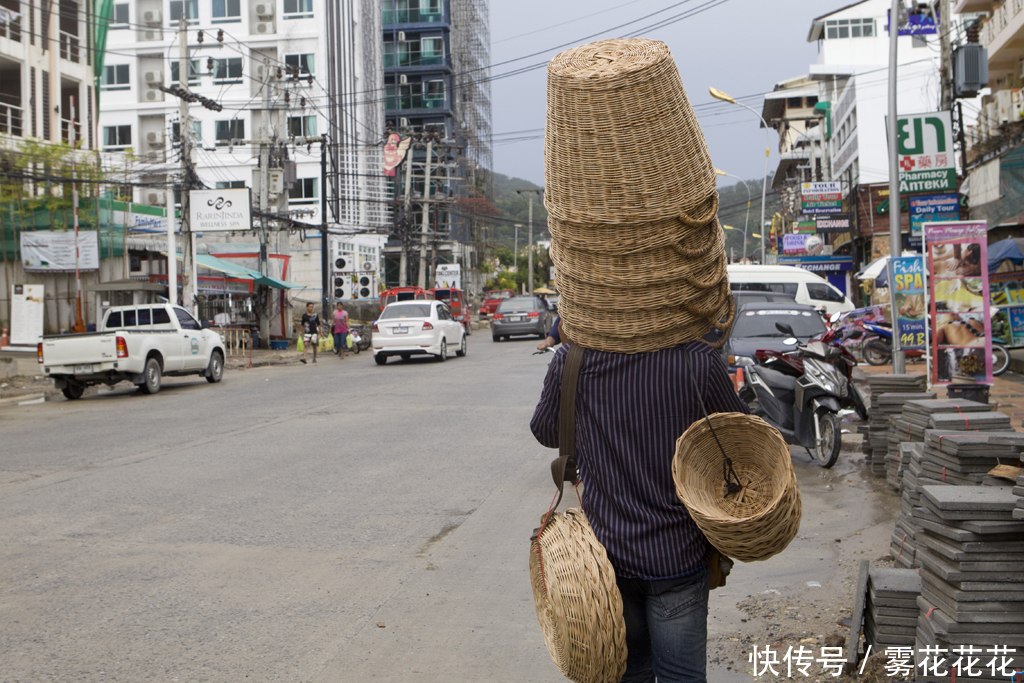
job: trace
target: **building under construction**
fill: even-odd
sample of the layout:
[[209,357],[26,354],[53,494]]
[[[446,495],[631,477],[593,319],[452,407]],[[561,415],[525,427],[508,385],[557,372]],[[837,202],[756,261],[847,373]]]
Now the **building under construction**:
[[387,284],[430,283],[437,263],[459,263],[470,267],[473,235],[472,200],[491,197],[492,191],[492,153],[489,34],[489,13],[486,0],[383,0],[385,116],[387,130],[414,139],[408,158],[395,177],[394,194],[397,201],[392,239],[387,249]]

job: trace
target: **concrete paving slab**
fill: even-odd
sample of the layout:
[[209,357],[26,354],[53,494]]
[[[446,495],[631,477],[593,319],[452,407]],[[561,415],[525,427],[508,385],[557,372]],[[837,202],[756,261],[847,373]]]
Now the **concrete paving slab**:
[[947,511],[1006,511],[1012,509],[1015,502],[1014,497],[1010,491],[998,488],[979,486],[949,487],[935,486],[924,486],[921,492],[925,499],[933,504],[938,510]]
[[[956,584],[944,581],[926,569],[921,572],[922,576],[922,591],[926,585],[933,592],[939,592],[947,596],[951,600],[958,603],[996,601],[1024,601],[1024,586],[1019,590],[963,590]],[[1014,584],[996,584],[1000,586],[1006,586]]]
[[927,567],[940,578],[947,581],[960,581],[1013,582],[1019,580],[1021,575],[1019,571],[995,571],[991,572],[969,571],[962,571],[952,563],[926,549],[919,549],[915,556],[922,566]]

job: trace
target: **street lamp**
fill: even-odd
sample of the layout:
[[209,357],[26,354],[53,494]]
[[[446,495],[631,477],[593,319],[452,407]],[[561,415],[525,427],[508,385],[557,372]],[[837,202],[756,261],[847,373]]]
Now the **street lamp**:
[[[766,131],[766,152],[764,176],[762,188],[761,213],[761,221],[760,223],[762,231],[765,223],[765,208],[766,186],[768,167],[768,159],[770,155],[770,136],[768,132],[769,126],[758,112],[752,108],[739,102],[725,93],[713,87],[708,89],[712,97],[719,100],[738,105],[752,112],[761,120],[765,127]],[[762,236],[761,243],[761,260],[762,264],[766,263],[765,252],[765,242]]]
[[746,259],[747,232],[749,219],[749,212],[751,201],[750,191],[746,181],[739,177],[716,168],[715,170],[716,174],[735,178],[743,183],[748,195],[748,200],[745,219],[744,229],[743,231],[744,235],[741,261]]

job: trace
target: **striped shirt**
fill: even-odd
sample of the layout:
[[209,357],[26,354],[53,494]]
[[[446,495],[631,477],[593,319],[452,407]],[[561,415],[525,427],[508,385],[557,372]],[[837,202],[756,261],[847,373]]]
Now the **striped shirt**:
[[[618,576],[648,580],[675,578],[699,571],[706,563],[710,546],[676,494],[671,468],[677,438],[703,414],[687,371],[687,360],[709,415],[718,412],[750,412],[734,391],[720,353],[701,342],[647,353],[623,354],[587,350],[581,362],[576,403],[576,449],[583,489],[583,507],[599,541],[604,545]],[[564,346],[557,351],[549,367],[540,401],[531,420],[531,431],[542,445],[557,449],[561,377],[568,349]]]

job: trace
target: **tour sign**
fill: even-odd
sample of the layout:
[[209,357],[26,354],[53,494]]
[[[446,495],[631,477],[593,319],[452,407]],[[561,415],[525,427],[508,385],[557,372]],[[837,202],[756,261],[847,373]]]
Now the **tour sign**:
[[899,175],[899,192],[905,194],[936,192],[956,189],[955,157],[953,147],[951,115],[949,111],[901,116],[897,118],[897,132]]
[[801,212],[806,215],[825,214],[837,214],[842,212],[841,182],[836,181],[818,182],[801,183]]

